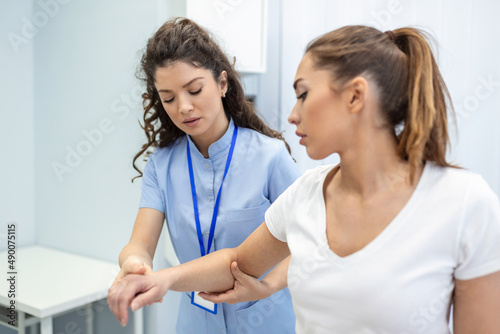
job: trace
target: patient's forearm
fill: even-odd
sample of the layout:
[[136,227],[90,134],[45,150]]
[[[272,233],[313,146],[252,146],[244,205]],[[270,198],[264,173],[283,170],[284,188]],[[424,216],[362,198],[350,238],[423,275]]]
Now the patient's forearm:
[[[236,248],[223,249],[194,260],[175,267],[163,269],[157,273],[159,278],[168,290],[181,291],[199,291],[220,292],[233,288],[234,284],[234,279],[230,267],[232,262],[236,261],[243,272],[255,277],[259,277],[290,254],[287,244],[278,240],[271,235],[265,223],[263,223],[239,246]],[[277,280],[276,284],[280,286],[286,283],[286,268],[281,267],[281,271],[272,275],[284,275],[284,281]]]
[[157,272],[162,281],[167,282],[169,290],[178,291],[224,291],[232,288],[234,284],[234,278],[229,267],[232,261],[236,261],[236,253],[235,249],[223,249],[209,254],[205,256],[174,267],[163,269]]

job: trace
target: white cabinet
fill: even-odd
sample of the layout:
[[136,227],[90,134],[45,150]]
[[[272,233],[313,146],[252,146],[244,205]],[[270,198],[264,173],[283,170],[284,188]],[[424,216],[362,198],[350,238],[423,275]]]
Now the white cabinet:
[[230,59],[236,56],[236,68],[239,72],[246,73],[261,73],[266,71],[267,20],[268,6],[267,0],[186,0],[186,16],[209,30],[226,53]]

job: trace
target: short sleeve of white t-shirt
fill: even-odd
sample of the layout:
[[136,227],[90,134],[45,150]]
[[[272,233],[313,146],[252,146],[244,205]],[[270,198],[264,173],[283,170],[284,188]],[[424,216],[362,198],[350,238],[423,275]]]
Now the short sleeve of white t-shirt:
[[313,196],[311,196],[315,190],[315,186],[323,174],[317,171],[327,171],[331,169],[331,166],[322,166],[315,169],[308,170],[301,176],[284,192],[280,195],[270,208],[266,211],[265,218],[266,224],[272,235],[279,240],[283,242],[287,242],[287,235],[286,231],[287,225],[287,210],[300,200],[304,206],[314,206],[315,204]]
[[470,185],[468,191],[464,196],[466,199],[463,210],[463,217],[458,246],[458,262],[455,271],[455,278],[462,280],[466,280],[483,276],[499,269],[500,257],[500,207],[497,197],[483,179],[478,175],[470,175]]
[[266,224],[273,236],[287,243],[291,253],[291,259],[288,272],[288,284],[292,297],[297,318],[296,333],[393,333],[397,334],[420,333],[449,333],[448,320],[455,279],[465,280],[480,277],[500,270],[500,205],[497,196],[480,176],[464,170],[439,167],[432,163],[427,163],[416,189],[403,209],[375,239],[362,249],[348,256],[340,257],[330,250],[326,236],[326,219],[323,192],[323,182],[334,166],[322,166],[308,171],[282,194],[266,213]]

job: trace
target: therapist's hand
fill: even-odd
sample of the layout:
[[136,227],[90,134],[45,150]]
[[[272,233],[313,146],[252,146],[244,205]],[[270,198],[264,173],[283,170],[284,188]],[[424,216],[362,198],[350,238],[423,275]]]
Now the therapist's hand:
[[135,274],[129,274],[125,276],[112,285],[109,290],[107,299],[109,307],[122,326],[126,326],[128,319],[128,310],[129,306],[133,312],[146,305],[150,305],[156,302],[160,302],[168,290],[168,286],[160,279],[158,273]]
[[231,271],[235,280],[233,289],[228,290],[224,292],[212,292],[208,293],[200,291],[199,296],[209,301],[216,303],[220,303],[224,302],[229,304],[233,304],[243,302],[253,301],[267,298],[277,291],[269,284],[264,280],[260,281],[254,277],[246,274],[240,270],[236,262],[231,262]]
[[124,277],[129,274],[148,274],[152,273],[152,269],[150,265],[142,258],[137,256],[129,256],[122,264],[121,269],[114,281],[113,285],[118,281]]

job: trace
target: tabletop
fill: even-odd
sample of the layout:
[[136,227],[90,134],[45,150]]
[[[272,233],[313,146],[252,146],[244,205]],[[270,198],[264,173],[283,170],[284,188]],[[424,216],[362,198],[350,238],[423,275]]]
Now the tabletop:
[[[33,246],[21,247],[16,250],[17,283],[16,290],[16,309],[25,312],[40,318],[51,316],[106,298],[108,289],[119,271],[119,266],[117,264],[53,249],[43,246],[37,245]],[[10,301],[8,294],[9,288],[7,263],[7,252],[0,252],[0,266],[1,270],[6,277],[0,277],[0,304],[9,305]]]

